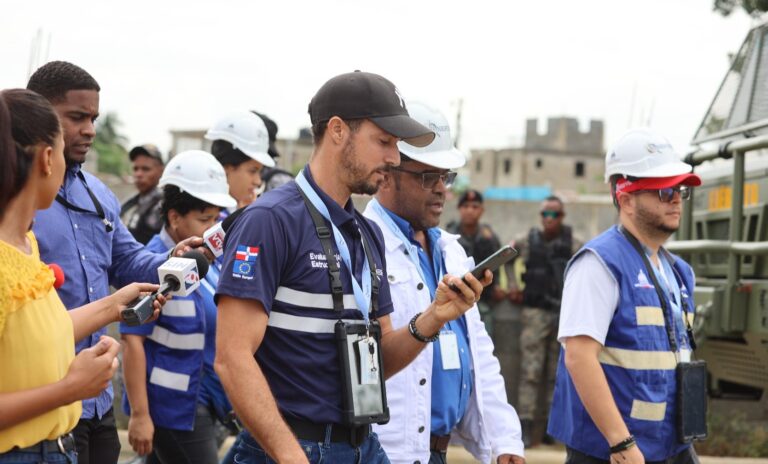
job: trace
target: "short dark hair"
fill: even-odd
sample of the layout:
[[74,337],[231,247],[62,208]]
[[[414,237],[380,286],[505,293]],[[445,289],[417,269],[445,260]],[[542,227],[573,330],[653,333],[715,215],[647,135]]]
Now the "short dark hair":
[[81,68],[71,63],[63,61],[52,61],[38,68],[28,81],[27,88],[38,93],[50,101],[54,103],[61,101],[65,98],[67,92],[73,90],[91,90],[100,91],[100,87],[96,80],[87,72]]
[[253,159],[240,150],[234,147],[230,142],[223,140],[216,140],[212,143],[211,152],[213,155],[222,166],[231,166],[236,167],[245,162]]
[[554,195],[549,195],[551,196],[546,197],[544,201],[546,202],[555,201],[553,202],[558,202],[561,206],[561,208],[564,204],[562,200],[558,196]]
[[178,186],[172,185],[165,185],[163,188],[163,199],[161,203],[161,213],[165,223],[168,224],[168,215],[170,210],[174,210],[183,216],[192,211],[203,211],[211,206],[221,210],[221,207],[209,203],[195,197],[186,192],[182,191]]
[[23,89],[11,89],[0,92],[0,218],[4,213],[9,203],[21,190],[28,180],[30,169],[34,161],[34,146],[41,143],[52,146],[62,130],[58,117],[50,102],[37,93]]
[[[311,126],[313,137],[313,142],[315,146],[319,146],[321,144],[323,136],[327,129],[328,121],[323,121],[315,124]],[[350,119],[344,121],[349,127],[351,132],[353,133],[357,132],[361,125],[364,119]]]

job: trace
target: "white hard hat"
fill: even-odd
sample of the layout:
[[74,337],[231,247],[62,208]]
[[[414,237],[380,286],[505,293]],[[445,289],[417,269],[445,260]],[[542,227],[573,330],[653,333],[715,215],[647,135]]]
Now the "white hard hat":
[[173,185],[196,198],[216,206],[227,208],[236,207],[237,201],[229,195],[229,187],[224,169],[214,156],[209,153],[199,150],[190,150],[179,153],[168,162],[159,181],[159,186]]
[[454,147],[448,122],[443,113],[423,103],[414,101],[406,104],[410,117],[436,133],[434,139],[429,145],[419,148],[402,141],[397,143],[401,153],[416,161],[441,169],[453,169],[461,167],[466,163],[466,157]]
[[257,115],[249,111],[240,111],[228,115],[218,120],[205,134],[205,138],[212,141],[223,140],[230,143],[249,157],[268,167],[275,167],[275,161],[268,153],[269,147],[269,137],[267,129],[262,119]]
[[625,133],[611,149],[606,153],[605,170],[605,182],[609,181],[610,177],[617,174],[627,176],[641,178],[656,178],[677,176],[692,172],[692,166],[681,161],[681,157],[673,148],[667,139],[647,129],[634,129]]

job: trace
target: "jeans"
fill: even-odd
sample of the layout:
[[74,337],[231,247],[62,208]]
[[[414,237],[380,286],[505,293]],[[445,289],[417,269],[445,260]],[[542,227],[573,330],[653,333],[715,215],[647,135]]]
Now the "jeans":
[[[379,442],[376,434],[372,432],[357,449],[345,442],[330,442],[328,438],[323,442],[313,442],[299,439],[298,442],[306,454],[310,464],[391,464]],[[274,460],[270,458],[253,437],[244,430],[239,436],[234,447],[234,464],[276,464]]]
[[[662,461],[646,461],[646,464],[699,464],[699,460],[692,446],[674,456]],[[568,447],[566,447],[566,451],[567,455],[565,464],[609,464],[609,461],[590,456]]]
[[193,431],[176,430],[162,427],[156,427],[153,439],[153,451],[146,460],[146,464],[216,464],[218,460],[218,448],[213,416],[209,408],[199,403],[197,407]]
[[69,451],[65,454],[60,452],[48,453],[41,449],[39,452],[21,451],[9,451],[5,453],[0,453],[0,464],[23,464],[32,463],[36,464],[40,463],[57,464],[78,464],[77,453],[73,450]]
[[117,432],[113,410],[111,409],[100,418],[95,417],[88,419],[81,418],[74,430],[71,431],[75,438],[77,455],[79,464],[117,464],[121,448]]

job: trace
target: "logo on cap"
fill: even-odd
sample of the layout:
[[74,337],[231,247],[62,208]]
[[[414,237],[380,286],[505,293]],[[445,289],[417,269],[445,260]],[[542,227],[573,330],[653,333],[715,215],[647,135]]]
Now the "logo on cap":
[[395,87],[394,91],[399,100],[399,103],[401,107],[405,109],[406,108],[405,104],[404,99],[400,93],[399,89],[398,89]]
[[443,132],[448,132],[449,130],[449,126],[447,125],[442,125],[434,124],[436,123],[430,121],[428,124],[429,129],[430,129],[434,132],[437,137],[441,137],[440,133]]
[[647,151],[652,154],[657,153],[658,153],[667,149],[672,149],[672,146],[669,144],[657,144],[649,143],[646,147]]

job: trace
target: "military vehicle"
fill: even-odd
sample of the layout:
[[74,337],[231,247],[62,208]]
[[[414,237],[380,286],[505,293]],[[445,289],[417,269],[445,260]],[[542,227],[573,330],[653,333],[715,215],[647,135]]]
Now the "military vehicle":
[[737,54],[732,57],[731,66],[691,143],[699,148],[685,158],[703,178],[703,183],[685,205],[680,229],[675,240],[669,243],[669,249],[683,256],[693,265],[696,275],[695,299],[697,310],[693,325],[698,345],[697,355],[707,361],[710,374],[710,391],[713,395],[761,401],[763,411],[768,412],[768,272],[768,155],[768,50],[768,22],[752,29]]

